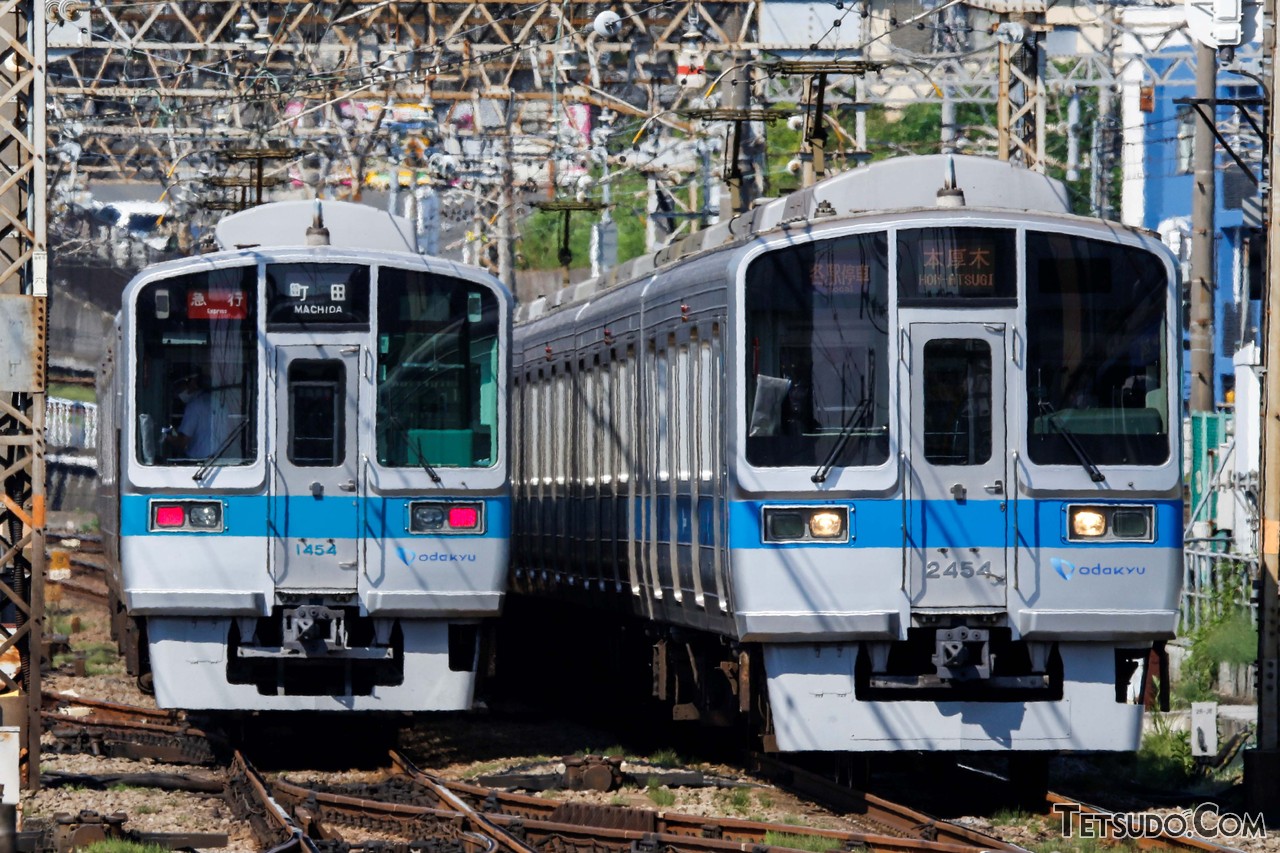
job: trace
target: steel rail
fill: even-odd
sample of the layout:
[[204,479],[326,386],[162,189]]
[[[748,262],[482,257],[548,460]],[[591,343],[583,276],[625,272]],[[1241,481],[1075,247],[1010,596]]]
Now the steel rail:
[[67,579],[58,581],[48,580],[49,585],[61,588],[65,593],[105,605],[109,599],[109,593],[107,589],[88,586],[73,579]]
[[903,805],[843,785],[774,757],[753,752],[751,759],[754,770],[766,776],[782,777],[783,786],[795,793],[810,797],[839,811],[855,813],[894,832],[902,832],[930,839],[990,850],[1017,851],[1025,852],[1022,848],[976,830],[934,817]]
[[114,721],[129,722],[153,722],[170,725],[180,725],[182,721],[179,712],[73,696],[53,691],[43,691],[42,696],[42,706],[45,711],[55,711],[59,708],[84,708],[89,710],[95,720],[102,722]]
[[[713,817],[643,809],[574,805],[460,782],[437,780],[419,770],[401,754],[391,752],[393,770],[429,788],[433,782],[489,812],[496,812],[493,821],[503,823],[521,819],[525,834],[540,826],[575,826],[593,831],[629,825],[622,830],[673,838],[713,840],[762,846],[770,833],[831,839],[833,846],[850,846],[882,851],[971,851],[976,847],[983,849],[1020,850],[977,833],[981,843],[940,841],[925,838],[775,824],[734,818]],[[577,818],[590,823],[585,827]]]
[[[498,840],[498,835],[487,830],[469,832],[466,825],[471,822],[463,812],[450,808],[437,808],[379,801],[314,790],[285,780],[275,780],[265,783],[274,802],[293,813],[309,835],[325,835],[328,826],[343,826],[399,834],[415,841],[429,837],[455,841],[468,853],[494,853],[507,844]],[[536,853],[519,841],[514,851]]]
[[227,797],[233,813],[238,819],[248,821],[255,836],[270,853],[317,853],[318,849],[315,843],[273,799],[260,775],[238,751],[228,771]]
[[[177,713],[75,698],[46,692],[42,697],[44,705],[40,715],[46,730],[64,750],[138,759],[150,758],[167,763],[205,765],[216,764],[220,743],[216,737],[184,721]],[[70,716],[58,710],[70,706],[90,709],[87,716]]]

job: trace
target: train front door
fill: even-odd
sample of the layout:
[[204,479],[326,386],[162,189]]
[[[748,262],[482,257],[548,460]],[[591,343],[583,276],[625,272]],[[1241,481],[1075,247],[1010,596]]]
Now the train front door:
[[905,376],[908,421],[905,425],[906,569],[909,595],[914,609],[981,610],[1005,605],[1009,564],[1006,373],[1005,323],[949,323],[915,322],[906,325]]
[[273,460],[273,489],[269,522],[273,543],[273,575],[278,590],[301,589],[312,591],[354,592],[357,588],[359,551],[358,456],[358,381],[360,346],[296,345],[275,348],[275,398],[277,409]]

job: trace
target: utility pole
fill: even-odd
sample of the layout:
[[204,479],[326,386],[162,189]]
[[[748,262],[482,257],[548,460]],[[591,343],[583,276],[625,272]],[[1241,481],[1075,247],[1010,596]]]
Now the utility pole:
[[[750,123],[744,120],[736,120],[730,127],[731,140],[726,153],[726,183],[729,189],[731,211],[734,216],[747,211],[756,197],[755,186],[754,163],[750,154],[744,151],[751,136]],[[753,76],[748,54],[741,52],[732,56],[736,66],[729,81],[728,106],[732,109],[746,111],[752,107]]]
[[1216,48],[1199,43],[1196,48],[1196,107],[1200,120],[1196,123],[1193,148],[1192,238],[1190,284],[1190,411],[1195,412],[1212,412],[1214,407],[1214,374],[1213,335],[1215,275],[1215,203],[1216,195],[1215,142],[1212,123],[1216,121]]
[[1266,813],[1273,826],[1280,818],[1280,316],[1280,198],[1275,191],[1276,168],[1280,161],[1280,113],[1275,102],[1277,81],[1275,70],[1280,57],[1275,23],[1276,1],[1267,0],[1264,19],[1270,22],[1264,36],[1263,57],[1271,71],[1268,92],[1268,150],[1265,158],[1267,251],[1263,319],[1264,386],[1262,403],[1261,502],[1261,568],[1257,591],[1259,644],[1257,667],[1257,698],[1258,710],[1257,747],[1244,752],[1244,784],[1247,810]]

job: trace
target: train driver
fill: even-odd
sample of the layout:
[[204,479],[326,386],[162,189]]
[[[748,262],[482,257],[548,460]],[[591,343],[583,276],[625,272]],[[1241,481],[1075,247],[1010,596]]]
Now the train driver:
[[179,378],[175,393],[184,406],[182,419],[177,430],[169,429],[164,438],[172,456],[204,460],[214,454],[212,396],[199,372]]

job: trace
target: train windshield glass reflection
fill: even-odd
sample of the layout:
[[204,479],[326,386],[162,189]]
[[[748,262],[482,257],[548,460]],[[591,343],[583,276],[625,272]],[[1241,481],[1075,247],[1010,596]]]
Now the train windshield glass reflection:
[[832,464],[840,466],[871,466],[888,460],[889,389],[887,240],[883,234],[864,234],[784,248],[764,254],[751,263],[746,275],[746,380],[747,462],[760,467],[819,466],[843,440],[844,447]]
[[391,467],[488,467],[497,463],[499,389],[498,302],[494,292],[478,284],[431,273],[384,267],[379,270],[376,437],[378,463]]
[[256,322],[256,266],[246,266],[174,277],[150,283],[137,293],[135,322],[137,354],[135,379],[137,459],[143,465],[167,466],[208,464],[218,466],[250,464],[256,456],[257,378]]
[[[1166,268],[1159,258],[1148,251],[1062,234],[1029,232],[1027,236],[1027,325],[1037,333],[1028,337],[1027,388],[1030,460],[1039,464],[1080,464],[1079,454],[1071,447],[1072,438],[1094,464],[1159,465],[1169,459],[1170,390],[1167,379],[1166,322]],[[1174,425],[1180,413],[1173,411]]]

